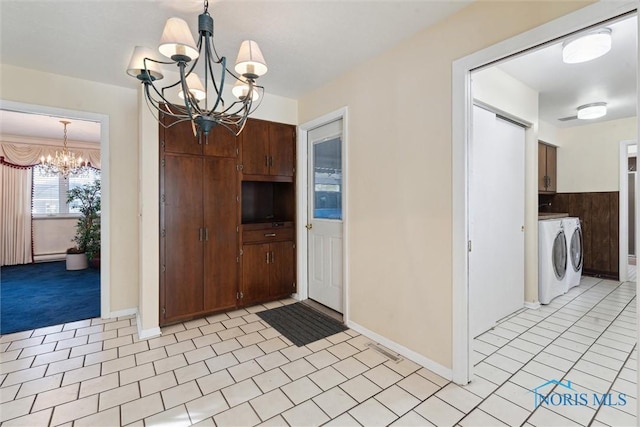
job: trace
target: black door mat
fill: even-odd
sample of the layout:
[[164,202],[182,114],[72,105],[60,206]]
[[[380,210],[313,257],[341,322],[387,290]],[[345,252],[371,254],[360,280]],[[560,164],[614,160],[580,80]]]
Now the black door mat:
[[334,319],[325,315],[302,303],[296,303],[288,305],[256,313],[256,314],[293,343],[299,347],[346,330],[348,329],[345,325]]

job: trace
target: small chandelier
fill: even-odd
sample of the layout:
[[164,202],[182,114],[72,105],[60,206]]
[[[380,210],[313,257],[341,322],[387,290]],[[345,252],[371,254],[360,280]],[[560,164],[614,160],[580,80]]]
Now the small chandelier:
[[[195,134],[199,132],[207,135],[213,127],[221,125],[237,136],[241,133],[247,118],[260,104],[254,104],[264,93],[264,87],[256,85],[256,79],[267,72],[267,65],[256,41],[248,40],[242,41],[235,65],[235,74],[228,69],[226,57],[218,55],[213,40],[213,19],[208,12],[208,1],[204,0],[204,12],[198,17],[198,28],[199,38],[196,44],[187,23],[182,19],[173,17],[167,20],[158,50],[164,56],[171,59],[170,63],[152,59],[153,53],[147,48],[136,45],[126,72],[141,81],[149,107],[155,115],[165,114],[175,119],[171,124],[167,126],[157,117],[161,125],[167,127],[190,119]],[[157,81],[163,78],[159,64],[177,65],[180,76],[178,81],[163,87],[158,87]],[[228,105],[221,95],[227,78],[235,82],[231,93],[238,99]],[[169,101],[167,91],[173,88],[178,90],[183,103],[173,103]],[[194,70],[202,57],[204,65],[204,86]],[[218,82],[214,76],[214,68],[221,67]],[[211,86],[215,92],[213,99],[207,99]]]
[[62,152],[56,151],[55,157],[48,155],[47,157],[41,156],[41,161],[40,166],[42,167],[41,171],[46,175],[51,176],[61,174],[65,179],[70,175],[76,176],[82,174],[87,163],[83,164],[83,160],[80,156],[76,157],[75,153],[69,151],[67,147],[67,126],[71,122],[63,120],[59,122],[64,125],[64,133],[63,148]]

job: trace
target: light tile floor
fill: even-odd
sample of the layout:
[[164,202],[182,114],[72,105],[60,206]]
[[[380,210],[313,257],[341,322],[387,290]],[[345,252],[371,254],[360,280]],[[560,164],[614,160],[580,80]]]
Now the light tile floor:
[[[174,325],[163,329],[162,337],[142,341],[137,338],[134,318],[93,319],[2,336],[0,340],[0,420],[2,426],[29,425],[99,426],[103,425],[168,426],[207,425],[211,426],[296,425],[410,425],[589,425],[635,425],[636,374],[635,327],[635,289],[632,284],[585,278],[580,286],[537,310],[523,310],[475,340],[476,379],[462,388],[407,360],[393,361],[368,346],[371,340],[350,330],[298,348],[265,323],[254,313],[294,301],[286,300]],[[579,392],[627,392],[628,404],[620,407],[535,407],[531,389],[550,379],[570,380]]]

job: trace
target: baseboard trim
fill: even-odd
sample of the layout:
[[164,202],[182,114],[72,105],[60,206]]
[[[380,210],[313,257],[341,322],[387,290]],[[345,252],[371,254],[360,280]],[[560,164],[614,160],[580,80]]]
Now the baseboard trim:
[[524,307],[528,309],[534,309],[532,310],[539,309],[541,306],[540,302],[536,301],[537,302],[531,302],[525,301],[524,303]]
[[139,339],[143,340],[156,337],[161,336],[162,333],[160,327],[155,327],[144,330],[142,329],[142,325],[141,318],[139,314],[136,309],[136,318],[138,334]]
[[139,314],[137,308],[128,308],[130,309],[125,309],[117,311],[113,311],[109,314],[108,318],[114,318],[128,316],[135,315]]
[[404,357],[416,363],[433,372],[450,381],[453,379],[453,373],[452,369],[445,367],[434,361],[401,345],[378,334],[364,327],[353,321],[347,320],[346,325],[350,328],[390,349]]

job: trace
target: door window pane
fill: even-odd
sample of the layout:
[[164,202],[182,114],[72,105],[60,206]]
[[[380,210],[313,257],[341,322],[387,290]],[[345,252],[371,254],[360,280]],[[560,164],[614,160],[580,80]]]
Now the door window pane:
[[342,220],[342,170],[341,147],[341,138],[337,137],[314,143],[313,148],[313,185],[314,197],[313,201],[314,205],[314,218],[319,219],[329,219]]

